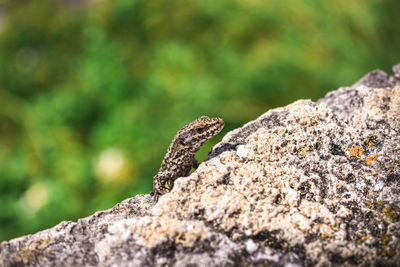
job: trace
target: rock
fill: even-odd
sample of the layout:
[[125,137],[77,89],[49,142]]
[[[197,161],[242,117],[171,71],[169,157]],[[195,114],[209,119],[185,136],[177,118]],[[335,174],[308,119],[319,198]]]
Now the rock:
[[155,206],[150,195],[140,195],[124,201],[111,209],[74,222],[63,222],[51,229],[0,243],[0,266],[160,266],[164,265],[187,266],[280,266],[399,265],[400,258],[400,65],[396,65],[392,76],[380,71],[373,71],[352,86],[341,88],[315,103],[309,100],[301,100],[285,107],[271,110],[240,128],[228,133],[196,171],[188,177],[177,179],[171,192],[162,196]]

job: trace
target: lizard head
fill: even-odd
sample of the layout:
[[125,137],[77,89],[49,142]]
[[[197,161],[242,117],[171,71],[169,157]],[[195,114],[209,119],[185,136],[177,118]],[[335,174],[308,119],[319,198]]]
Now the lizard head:
[[208,140],[220,132],[224,126],[224,121],[220,118],[211,118],[206,116],[202,116],[187,125],[180,130],[177,135],[179,144],[185,146],[190,147],[197,150],[203,144]]

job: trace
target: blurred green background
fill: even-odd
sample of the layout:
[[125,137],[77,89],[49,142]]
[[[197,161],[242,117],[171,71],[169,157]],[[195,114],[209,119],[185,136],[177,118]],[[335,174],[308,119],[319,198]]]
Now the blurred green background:
[[269,109],[287,104],[302,98],[317,99],[340,86],[350,85],[371,70],[378,68],[390,72],[392,65],[400,62],[400,2],[396,0],[312,0],[308,1],[214,0],[183,1],[137,0],[95,1],[63,0],[4,1],[0,1],[0,241],[48,228],[63,220],[72,220],[89,215],[98,210],[109,208],[126,198],[151,191],[153,176],[157,171],[171,139],[184,124],[202,115],[217,116],[224,118],[226,125],[224,132],[205,146],[197,157],[202,161],[212,146],[228,131],[256,118]]

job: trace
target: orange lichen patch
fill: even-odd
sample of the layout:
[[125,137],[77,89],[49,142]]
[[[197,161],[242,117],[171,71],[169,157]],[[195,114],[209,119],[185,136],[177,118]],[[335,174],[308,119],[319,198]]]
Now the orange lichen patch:
[[309,233],[309,231],[305,229],[301,228],[300,224],[299,226],[298,224],[296,228],[298,229],[296,230],[298,230],[302,233],[308,235]]
[[346,150],[349,151],[349,155],[347,156],[351,157],[355,157],[359,158],[363,155],[364,151],[362,147],[357,145],[358,146],[351,147],[347,147]]
[[[27,247],[27,248],[22,250],[17,253],[17,258],[21,261],[26,264],[31,261],[38,258],[39,257],[45,257],[43,256],[47,254],[44,251],[48,246],[50,244],[51,240],[50,236],[44,236],[39,238],[32,241]],[[51,251],[47,252],[51,254]]]
[[382,233],[381,237],[382,243],[382,255],[385,256],[390,256],[390,257],[395,255],[396,253],[396,252],[395,248],[389,245],[389,242],[392,241],[392,237],[391,237],[387,235],[383,235]]
[[388,168],[391,169],[393,169],[397,166],[394,164],[388,164]]
[[341,196],[334,196],[330,198],[328,198],[326,199],[327,203],[336,203],[341,200],[342,200],[343,197]]
[[310,150],[310,148],[308,145],[304,147],[300,152],[300,153],[302,156],[306,156],[308,151]]
[[363,237],[358,241],[361,243],[362,243],[369,239],[370,237],[370,235],[367,235]]
[[312,126],[317,126],[318,124],[317,120],[316,120],[313,118],[311,118],[310,121]]
[[387,256],[391,257],[395,255],[396,255],[396,249],[393,247],[391,247],[383,246],[382,251],[382,256]]
[[321,237],[324,238],[328,238],[329,236],[329,234],[327,233],[321,233]]
[[397,218],[397,216],[396,211],[391,207],[393,206],[387,205],[387,207],[386,205],[382,211],[382,216],[385,221],[390,222],[395,222]]
[[380,236],[382,240],[382,244],[385,245],[393,239],[389,236],[384,234],[381,234]]
[[369,156],[365,159],[365,163],[368,165],[369,165],[373,164],[371,163],[378,160],[377,159],[381,156],[383,155],[381,154],[377,154],[379,155],[373,155]]
[[368,148],[370,148],[374,146],[376,141],[376,137],[374,136],[369,136],[365,142],[368,146]]

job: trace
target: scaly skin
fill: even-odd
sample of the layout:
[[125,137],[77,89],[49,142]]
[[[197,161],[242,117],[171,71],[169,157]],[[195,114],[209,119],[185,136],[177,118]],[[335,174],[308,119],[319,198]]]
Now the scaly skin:
[[192,167],[197,169],[198,163],[195,158],[195,154],[203,144],[221,131],[224,126],[224,121],[220,118],[210,118],[206,116],[202,116],[183,127],[176,135],[172,141],[162,163],[159,171],[153,178],[154,199],[156,203],[160,195],[167,193],[172,189],[175,180],[180,177],[184,177],[188,176]]

